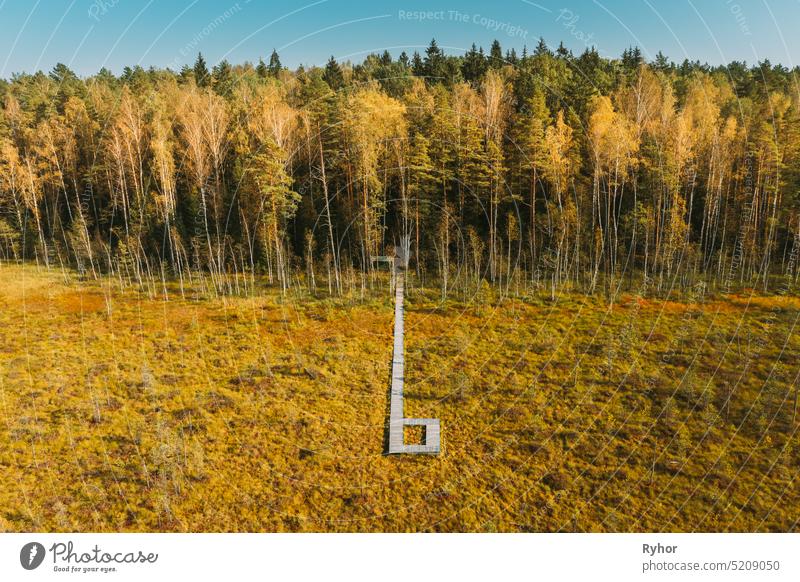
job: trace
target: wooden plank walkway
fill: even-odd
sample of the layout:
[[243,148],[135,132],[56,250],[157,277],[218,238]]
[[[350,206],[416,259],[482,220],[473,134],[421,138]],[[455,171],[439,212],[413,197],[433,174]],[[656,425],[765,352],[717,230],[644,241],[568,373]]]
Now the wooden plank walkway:
[[[399,261],[395,259],[394,269],[395,279],[395,295],[394,338],[391,377],[389,432],[388,454],[438,454],[440,450],[440,425],[438,419],[430,418],[405,418],[403,411],[404,365],[404,291],[405,271],[399,268]],[[422,444],[409,445],[404,444],[404,426],[424,426],[424,436]]]

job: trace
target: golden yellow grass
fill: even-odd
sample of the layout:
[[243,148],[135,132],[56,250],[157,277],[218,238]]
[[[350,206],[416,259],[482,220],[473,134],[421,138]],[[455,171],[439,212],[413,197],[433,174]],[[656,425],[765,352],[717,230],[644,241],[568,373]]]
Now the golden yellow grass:
[[[406,415],[442,420],[442,456],[392,458],[383,455],[393,311],[388,289],[378,289],[365,302],[265,293],[257,297],[181,298],[173,285],[168,302],[112,281],[80,282],[72,275],[4,265],[0,273],[0,531],[486,531],[791,530],[799,517],[797,422],[792,417],[792,380],[798,365],[798,339],[792,328],[800,308],[797,298],[718,296],[702,302],[626,297],[611,308],[593,297],[564,296],[554,303],[537,297],[483,303],[437,302],[437,292],[409,288],[406,318]],[[780,408],[760,404],[764,393],[788,395]],[[733,385],[730,409],[724,408],[725,387]]]

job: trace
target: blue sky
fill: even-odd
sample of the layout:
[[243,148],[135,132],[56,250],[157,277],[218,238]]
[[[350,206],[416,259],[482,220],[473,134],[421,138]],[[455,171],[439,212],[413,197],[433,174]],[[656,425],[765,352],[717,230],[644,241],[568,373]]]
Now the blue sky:
[[48,70],[57,62],[65,62],[81,75],[91,74],[104,66],[117,73],[126,65],[173,67],[192,62],[200,50],[211,65],[226,57],[230,62],[255,61],[277,48],[285,65],[323,64],[331,54],[340,59],[360,60],[366,53],[387,49],[394,54],[424,49],[433,36],[447,52],[463,53],[473,41],[487,47],[496,37],[504,48],[534,46],[541,35],[553,47],[560,41],[577,53],[591,43],[605,56],[618,56],[627,46],[638,45],[649,59],[660,50],[673,60],[696,59],[714,64],[742,59],[750,63],[766,58],[790,67],[800,64],[800,37],[794,30],[800,22],[800,0],[531,0],[459,1],[305,0],[0,0],[0,78],[19,71]]

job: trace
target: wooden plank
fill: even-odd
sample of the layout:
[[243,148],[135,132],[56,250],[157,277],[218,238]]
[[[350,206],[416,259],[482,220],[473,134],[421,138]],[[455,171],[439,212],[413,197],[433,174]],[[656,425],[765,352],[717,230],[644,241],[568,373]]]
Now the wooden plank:
[[[440,425],[438,419],[428,418],[405,418],[403,413],[404,365],[404,283],[405,275],[401,270],[401,266],[396,259],[394,263],[395,285],[395,305],[390,403],[389,433],[388,454],[440,454]],[[424,444],[404,445],[404,426],[425,426]]]

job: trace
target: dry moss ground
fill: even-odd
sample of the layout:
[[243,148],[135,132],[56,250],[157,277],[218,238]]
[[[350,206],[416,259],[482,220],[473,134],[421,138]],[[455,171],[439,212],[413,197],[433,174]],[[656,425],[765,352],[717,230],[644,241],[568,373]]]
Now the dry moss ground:
[[795,529],[800,512],[798,420],[793,417],[800,342],[794,328],[800,308],[798,298],[741,295],[669,300],[626,296],[612,307],[589,296],[563,296],[553,303],[537,297],[482,303],[436,302],[437,292],[410,289],[406,315],[406,415],[441,418],[443,453],[438,457],[389,458],[382,454],[391,343],[392,300],[385,289],[366,302],[279,296],[270,291],[256,297],[181,299],[174,289],[168,302],[107,280],[83,283],[60,273],[3,265],[0,276],[0,530],[107,531],[766,531]]

